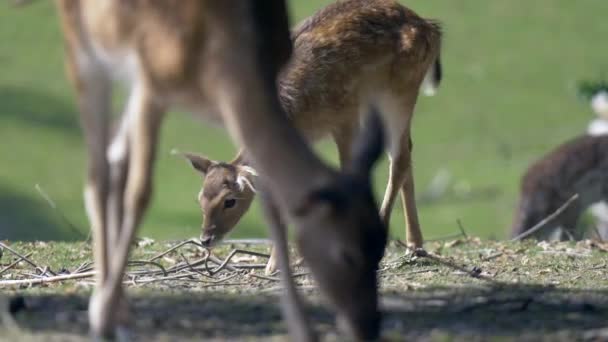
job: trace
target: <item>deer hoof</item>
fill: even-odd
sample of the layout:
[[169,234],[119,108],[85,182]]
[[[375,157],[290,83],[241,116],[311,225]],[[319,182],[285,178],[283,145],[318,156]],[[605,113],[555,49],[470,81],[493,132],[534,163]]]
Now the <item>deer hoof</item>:
[[131,341],[127,327],[130,317],[130,312],[128,303],[122,289],[115,293],[111,293],[107,289],[101,288],[97,288],[90,299],[88,312],[90,328],[94,340],[114,339],[118,341]]
[[274,256],[272,254],[268,261],[265,270],[265,275],[268,276],[272,275],[273,274],[277,271],[278,265],[276,258]]

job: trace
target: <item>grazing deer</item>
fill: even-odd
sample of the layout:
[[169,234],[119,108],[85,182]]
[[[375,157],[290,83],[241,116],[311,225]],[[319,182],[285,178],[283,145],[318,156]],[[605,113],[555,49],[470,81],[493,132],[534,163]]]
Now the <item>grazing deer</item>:
[[[372,117],[349,162],[342,172],[335,171],[320,161],[282,112],[275,81],[279,70],[287,61],[291,52],[286,6],[283,0],[155,0],[106,0],[102,1],[56,0],[65,40],[67,70],[76,92],[88,151],[88,171],[85,189],[86,210],[93,230],[94,257],[97,274],[96,288],[90,300],[89,315],[92,332],[97,335],[111,335],[128,323],[129,311],[121,285],[130,245],[150,199],[153,168],[161,123],[165,112],[172,106],[183,106],[204,119],[223,123],[238,146],[246,146],[248,158],[261,175],[259,180],[285,287],[283,308],[290,333],[295,340],[312,340],[315,336],[309,328],[290,274],[285,233],[279,219],[286,218],[297,227],[296,242],[320,289],[335,309],[339,323],[353,339],[372,339],[378,337],[380,318],[377,297],[376,272],[386,244],[387,234],[374,201],[370,183],[371,168],[383,149],[382,125],[377,115]],[[414,26],[416,17],[412,16],[412,28],[402,33],[409,38],[402,47],[403,58],[418,66],[435,54],[434,45],[427,43],[426,26]],[[127,85],[128,99],[116,134],[110,138],[109,129],[112,85],[115,80]],[[367,8],[368,0],[341,2],[331,15],[340,19],[341,6]],[[409,76],[412,88],[422,77],[423,71],[417,69]],[[410,13],[397,8],[395,15]],[[379,47],[394,48],[377,41]],[[331,31],[327,31],[328,43],[332,39]],[[374,35],[374,26],[370,24],[370,35]]]
[[558,147],[538,161],[531,165],[522,179],[521,188],[521,193],[512,230],[513,237],[523,233],[553,213],[573,196],[578,193],[578,199],[572,202],[569,206],[553,219],[544,224],[533,236],[539,239],[555,239],[564,240],[568,238],[582,238],[582,233],[576,231],[576,225],[583,212],[591,206],[599,202],[608,200],[608,134],[594,136],[586,135],[578,137]]
[[[413,112],[424,75],[431,91],[438,86],[441,76],[439,54],[441,33],[437,23],[420,17],[416,13],[392,0],[371,0],[367,1],[340,1],[325,7],[299,25],[292,33],[294,48],[292,59],[279,77],[279,98],[288,118],[309,141],[331,136],[337,146],[341,166],[348,166],[354,136],[360,126],[361,114],[366,112],[367,104],[374,101],[385,116],[389,127],[390,175],[380,213],[384,222],[388,223],[397,192],[401,191],[407,225],[406,235],[408,243],[414,247],[422,247],[423,238],[420,230],[415,200],[411,158],[412,148],[410,132]],[[256,173],[241,151],[231,163],[217,162],[193,153],[182,153],[205,178],[198,199],[204,218],[201,241],[208,246],[216,245],[234,227],[249,208],[255,196]],[[275,257],[271,255],[266,272],[274,271]]]

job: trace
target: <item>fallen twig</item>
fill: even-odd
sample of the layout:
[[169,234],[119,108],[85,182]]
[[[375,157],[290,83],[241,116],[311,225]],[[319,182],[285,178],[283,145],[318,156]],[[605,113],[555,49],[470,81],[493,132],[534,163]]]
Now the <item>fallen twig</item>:
[[505,253],[501,252],[497,252],[497,253],[481,258],[482,261],[489,261],[497,258],[503,255]]
[[[263,257],[269,258],[269,254],[260,253],[256,252],[237,249],[233,249],[224,260],[220,262],[218,267],[212,270],[210,270],[211,274],[214,274],[218,272],[224,268],[227,268],[232,271],[238,271],[236,268],[228,264],[231,259],[238,253],[246,254]],[[209,256],[209,260],[215,262],[220,259],[214,258],[213,256]]]
[[[1,270],[0,271],[0,275],[2,275],[2,274],[16,266],[19,262],[25,260],[19,257],[18,258],[18,259]],[[28,257],[32,255],[34,253],[30,252],[26,254],[25,253],[25,257]]]
[[6,286],[25,285],[32,285],[55,282],[74,279],[79,279],[91,277],[95,275],[97,271],[89,271],[91,272],[86,272],[74,274],[46,277],[34,279],[12,280],[8,280],[0,281],[0,287]]
[[475,266],[471,269],[468,269],[455,263],[421,249],[418,249],[414,252],[416,256],[430,259],[436,262],[467,274],[472,277],[485,280],[491,282],[496,283],[497,281],[487,276],[483,275],[481,269]]
[[[22,260],[29,264],[37,270],[42,274],[47,273],[45,272],[47,271],[42,268],[41,268],[27,257],[24,256],[20,254],[5,244],[1,242],[0,243],[0,247],[7,250],[18,257]],[[50,272],[48,273],[52,273],[54,272]]]
[[462,224],[460,219],[457,219],[457,223],[458,227],[461,232],[461,233],[464,238],[464,239],[468,239],[468,236]]
[[249,273],[248,276],[249,276],[260,279],[279,282],[282,280],[280,278],[276,277],[272,277],[268,276],[260,275],[253,273]]
[[528,230],[522,233],[511,239],[511,241],[519,241],[524,239],[530,236],[540,230],[546,227],[547,224],[553,220],[563,212],[575,201],[579,198],[579,194],[575,194],[556,210],[551,214],[545,218]]
[[204,249],[208,252],[209,251],[194,239],[189,239],[177,244],[173,246],[167,250],[158,254],[155,256],[149,259],[148,261],[153,261],[158,259],[181,247],[187,244],[193,244]]
[[[167,275],[167,271],[161,264],[151,261],[129,260],[131,261],[128,261],[128,266],[147,265],[152,265],[159,268],[165,277]],[[129,272],[130,274],[134,274],[138,272]]]

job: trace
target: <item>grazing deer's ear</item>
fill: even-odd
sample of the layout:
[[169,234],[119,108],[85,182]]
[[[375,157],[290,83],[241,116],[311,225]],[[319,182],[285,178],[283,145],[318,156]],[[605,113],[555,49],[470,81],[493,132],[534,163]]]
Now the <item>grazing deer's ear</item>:
[[253,167],[240,165],[241,166],[237,166],[237,179],[236,181],[241,191],[247,186],[254,192],[258,192],[255,186],[254,178],[257,177],[257,173]]
[[363,175],[369,175],[374,164],[379,158],[384,150],[384,129],[382,119],[380,114],[375,106],[371,106],[370,111],[362,127],[363,127],[362,131],[359,136],[354,142],[352,154],[353,158],[350,166],[350,170]]
[[210,167],[215,164],[215,162],[203,156],[191,153],[185,152],[180,152],[175,149],[171,151],[171,155],[179,155],[187,159],[190,163],[194,169],[200,172],[205,175]]

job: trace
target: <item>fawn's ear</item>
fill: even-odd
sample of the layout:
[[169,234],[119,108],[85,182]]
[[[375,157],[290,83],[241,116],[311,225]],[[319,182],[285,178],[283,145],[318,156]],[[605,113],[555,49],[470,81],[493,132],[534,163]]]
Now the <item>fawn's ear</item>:
[[194,169],[200,172],[205,175],[210,167],[217,163],[201,155],[185,152],[180,152],[174,149],[171,152],[172,155],[179,155],[187,159],[190,163]]
[[380,114],[375,106],[370,106],[370,112],[364,122],[362,131],[353,144],[352,156],[353,156],[349,169],[356,173],[369,176],[373,166],[378,160],[383,152],[385,147],[385,143],[383,122]]

